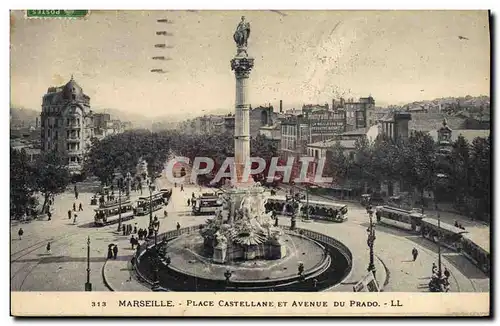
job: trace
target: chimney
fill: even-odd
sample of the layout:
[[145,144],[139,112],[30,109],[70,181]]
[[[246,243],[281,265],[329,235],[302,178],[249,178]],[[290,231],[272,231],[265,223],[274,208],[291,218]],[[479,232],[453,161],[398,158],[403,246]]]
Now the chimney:
[[281,99],[280,102],[280,113],[283,113],[283,104],[282,106],[283,103]]

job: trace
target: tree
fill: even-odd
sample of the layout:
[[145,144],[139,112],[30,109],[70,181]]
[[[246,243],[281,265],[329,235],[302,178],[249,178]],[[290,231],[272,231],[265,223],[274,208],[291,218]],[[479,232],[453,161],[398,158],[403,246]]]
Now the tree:
[[410,184],[419,191],[423,201],[423,194],[425,189],[434,189],[437,176],[436,164],[435,145],[434,139],[427,133],[420,131],[416,131],[409,137],[408,142],[403,143],[399,148],[401,148],[405,166],[407,167],[400,172]]
[[35,171],[29,161],[25,151],[23,150],[19,151],[12,148],[10,150],[10,207],[11,215],[18,219],[25,213],[27,209],[32,208],[36,203],[34,196],[35,181],[34,176]]
[[44,200],[42,208],[42,212],[44,212],[48,199],[54,195],[64,192],[70,181],[70,176],[64,157],[56,151],[43,153],[41,156],[35,163],[36,169],[35,188],[43,194]]
[[485,215],[490,215],[491,213],[490,207],[491,201],[491,137],[485,138],[476,137],[472,142],[470,158],[471,166],[471,177],[469,186],[471,191],[472,196],[475,200],[475,212],[481,219]]
[[339,141],[333,147],[327,150],[326,154],[325,171],[325,175],[333,178],[333,182],[337,184],[341,184],[346,181],[347,177],[349,176],[349,172],[352,167],[354,160],[349,157],[345,155],[344,150],[341,146]]
[[460,208],[465,204],[466,197],[469,195],[470,189],[471,166],[470,157],[470,144],[461,134],[453,144],[451,155],[449,160],[446,160],[450,163],[445,168],[444,173],[448,174],[449,176],[450,187],[454,190],[456,202]]

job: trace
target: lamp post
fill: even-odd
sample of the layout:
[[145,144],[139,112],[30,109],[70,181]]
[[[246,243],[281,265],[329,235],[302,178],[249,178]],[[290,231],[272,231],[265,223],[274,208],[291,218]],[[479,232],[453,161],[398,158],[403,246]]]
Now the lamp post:
[[[440,210],[438,204],[438,194],[439,192],[436,186],[435,190],[436,189],[434,196],[435,204],[435,208],[437,212],[438,228],[437,242],[438,246],[438,279],[441,285],[442,279],[442,268],[441,264],[442,260],[441,253],[441,226],[440,221],[441,219],[440,214]],[[436,175],[438,185],[440,181],[447,179],[447,175],[440,173]]]
[[309,184],[307,184],[306,187],[306,219],[308,220],[310,219],[309,202]]
[[157,245],[157,237],[160,225],[160,222],[155,218],[154,222],[152,223],[154,232],[154,238],[155,248]]
[[118,232],[120,232],[122,225],[122,217],[121,212],[122,214],[121,203],[121,190],[123,183],[122,177],[117,180],[118,186],[118,197],[119,211],[118,228]]
[[374,263],[374,242],[376,238],[375,233],[375,231],[373,223],[373,209],[371,205],[370,204],[367,208],[367,212],[369,216],[370,222],[370,224],[368,230],[367,229],[368,235],[368,239],[367,243],[370,250],[369,257],[370,259],[368,269],[368,271],[373,273],[373,274],[375,278],[376,269]]
[[153,221],[152,212],[152,192],[155,190],[154,183],[152,180],[149,185],[150,198],[149,203],[149,223],[151,227]]
[[92,291],[92,285],[90,282],[90,237],[88,237],[87,244],[87,270],[86,268],[87,276],[87,281],[85,284],[85,291]]

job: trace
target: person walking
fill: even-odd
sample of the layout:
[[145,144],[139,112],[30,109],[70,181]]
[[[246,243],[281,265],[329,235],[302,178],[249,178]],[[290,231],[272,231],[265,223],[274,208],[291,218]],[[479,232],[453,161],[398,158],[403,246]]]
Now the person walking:
[[135,224],[133,231],[134,234],[137,234],[137,227]]
[[451,274],[447,268],[445,267],[444,271],[444,275],[447,280],[449,278]]
[[109,244],[111,245],[108,245],[107,259],[112,259],[113,257],[113,251],[112,249],[113,245]]
[[412,251],[413,261],[417,261],[416,260],[418,256],[418,250],[415,248],[413,248]]
[[181,189],[179,190],[183,192],[184,190],[183,184],[181,184]]
[[49,241],[46,247],[47,253],[50,254],[51,252],[51,244]]
[[24,232],[22,228],[20,228],[18,232],[19,240],[23,239],[22,238],[22,236]]
[[181,227],[181,226],[178,221],[176,226],[177,230],[178,231],[179,231]]
[[190,206],[190,200],[188,197],[187,201],[187,205]]
[[131,248],[134,249],[134,247],[136,243],[136,238],[135,240],[134,235],[132,235],[130,239]]
[[116,244],[113,248],[113,259],[117,260],[118,248]]
[[68,210],[68,219],[71,219],[72,215],[72,214],[71,210]]
[[73,211],[76,211],[76,203],[73,203]]
[[52,213],[51,215],[50,209],[47,213],[48,219],[49,222],[51,219]]
[[79,207],[79,211],[83,211],[82,203],[80,201]]

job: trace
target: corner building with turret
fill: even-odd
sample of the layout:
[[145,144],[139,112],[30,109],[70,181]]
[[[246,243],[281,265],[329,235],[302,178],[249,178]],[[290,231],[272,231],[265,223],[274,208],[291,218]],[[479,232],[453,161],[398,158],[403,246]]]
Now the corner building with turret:
[[49,87],[47,92],[43,97],[41,119],[41,144],[43,152],[53,151],[57,151],[65,157],[71,175],[80,174],[82,170],[84,154],[90,149],[91,139],[93,136],[93,114],[90,108],[90,97],[83,93],[82,89],[72,78],[66,85],[58,87]]

